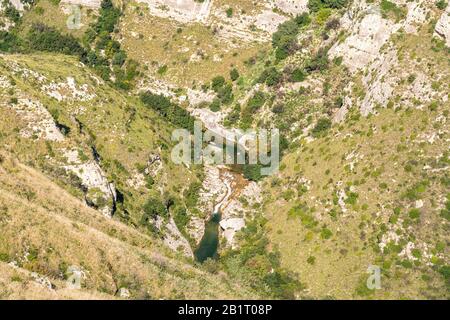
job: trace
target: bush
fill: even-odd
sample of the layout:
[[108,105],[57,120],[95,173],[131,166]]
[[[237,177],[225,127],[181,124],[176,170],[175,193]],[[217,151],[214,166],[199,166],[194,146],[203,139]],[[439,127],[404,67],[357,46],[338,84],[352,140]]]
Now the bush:
[[233,82],[237,80],[240,76],[240,75],[237,69],[235,68],[233,68],[230,72],[230,78]]
[[292,299],[296,298],[296,294],[305,287],[298,280],[298,275],[287,272],[280,267],[279,254],[271,249],[270,253],[267,247],[269,243],[264,231],[265,219],[258,217],[249,222],[241,232],[242,236],[242,240],[240,243],[240,250],[234,250],[221,255],[221,259],[227,267],[232,277],[247,282],[264,297],[280,299]]
[[436,2],[436,7],[441,10],[443,10],[447,7],[448,3],[444,0],[438,0],[440,1]]
[[142,224],[147,224],[149,219],[154,219],[159,216],[162,217],[167,217],[167,210],[163,203],[158,199],[153,197],[152,197],[148,199],[143,208],[144,214],[141,221]]
[[323,25],[328,19],[332,13],[332,10],[329,8],[322,8],[317,12],[317,16],[316,19],[318,24]]
[[311,60],[307,62],[305,66],[305,70],[308,72],[325,70],[328,66],[329,61],[328,60],[328,54],[327,50],[322,48],[318,52]]
[[22,45],[22,40],[14,33],[4,31],[0,31],[0,51],[3,52],[16,52],[21,51]]
[[326,22],[325,29],[328,30],[335,30],[339,28],[340,27],[340,23],[339,19],[335,18],[333,18]]
[[233,102],[234,98],[232,90],[232,85],[230,84],[226,84],[219,89],[217,93],[217,96],[221,103],[225,104],[229,104]]
[[269,68],[264,70],[260,76],[257,80],[258,83],[265,83],[269,86],[274,86],[280,82],[281,78],[281,73],[279,73],[275,67],[271,67]]
[[187,213],[186,209],[185,208],[181,206],[177,206],[174,210],[174,214],[173,215],[175,223],[179,229],[180,230],[184,230],[186,226],[189,222],[190,221],[190,217]]
[[220,100],[216,98],[217,99],[214,99],[210,105],[210,107],[209,107],[211,111],[216,112],[220,111],[221,109],[221,104]]
[[411,209],[408,214],[410,218],[415,220],[419,219],[421,213],[419,209]]
[[327,239],[331,238],[332,234],[333,235],[332,231],[326,228],[322,228],[321,233],[321,235],[320,233],[322,239]]
[[262,179],[261,170],[261,165],[253,164],[245,164],[243,167],[243,173],[245,178],[251,181],[258,181]]
[[245,129],[251,127],[254,118],[254,114],[263,106],[266,100],[266,95],[262,92],[258,91],[251,97],[247,103],[247,105],[244,109],[242,113],[241,123],[241,128]]
[[290,76],[290,81],[293,82],[301,82],[305,80],[307,75],[306,74],[302,69],[298,68],[297,68],[293,70]]
[[[7,17],[16,24],[19,23],[21,16],[19,11],[13,6],[9,4],[8,4],[4,10],[4,15]],[[6,3],[8,3],[7,1]]]
[[406,17],[406,13],[404,9],[400,8],[394,3],[387,0],[382,0],[380,5],[381,11],[383,16],[386,16],[393,15],[397,21]]
[[309,0],[308,4],[308,8],[309,8],[311,12],[316,12],[320,10],[322,8],[328,8],[339,9],[347,5],[347,0]]
[[320,118],[312,131],[313,136],[317,136],[316,137],[321,135],[325,132],[331,128],[332,124],[331,120],[327,118]]
[[280,114],[284,112],[284,105],[280,103],[276,104],[272,109],[272,112],[276,114]]
[[120,8],[115,8],[111,0],[102,0],[101,4],[101,8],[99,12],[99,17],[95,25],[94,24],[94,29],[97,34],[98,35],[102,33],[109,33],[107,34],[114,32],[115,26],[118,22],[121,14]]
[[247,104],[247,110],[248,108],[250,112],[253,113],[258,110],[264,105],[266,98],[265,94],[263,93],[264,92],[258,91],[250,98]]
[[225,78],[222,76],[217,76],[212,79],[212,81],[211,88],[216,92],[220,91],[218,90],[223,87],[225,83]]
[[187,208],[194,208],[197,204],[199,197],[199,195],[202,185],[200,182],[194,182],[189,185],[189,188],[185,190],[184,194],[185,202]]
[[114,65],[122,66],[125,62],[127,57],[126,53],[122,50],[121,50],[117,52],[116,52],[113,57],[112,62],[113,66]]

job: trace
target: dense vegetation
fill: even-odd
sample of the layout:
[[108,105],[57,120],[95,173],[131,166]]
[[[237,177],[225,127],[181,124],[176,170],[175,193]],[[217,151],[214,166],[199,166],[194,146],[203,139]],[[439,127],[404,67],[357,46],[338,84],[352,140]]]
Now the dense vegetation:
[[301,27],[308,25],[311,21],[309,16],[306,12],[300,15],[279,25],[278,29],[273,35],[272,40],[272,44],[275,50],[275,55],[278,60],[282,60],[286,58],[291,54],[298,50],[297,36]]
[[241,233],[241,246],[239,250],[231,250],[225,253],[221,259],[226,269],[231,275],[244,282],[249,284],[259,291],[272,298],[285,299],[295,299],[304,286],[298,279],[297,275],[289,273],[280,267],[279,255],[275,252],[269,252],[268,248],[269,242],[264,233],[264,226],[267,221],[263,218],[256,218],[248,223],[246,227]]
[[158,112],[161,116],[165,118],[174,125],[178,127],[184,128],[192,131],[193,129],[195,119],[190,115],[188,111],[176,104],[171,102],[168,98],[162,95],[157,95],[150,92],[142,92],[140,96],[141,101],[147,106]]
[[133,60],[127,60],[127,56],[125,51],[121,49],[120,43],[112,38],[112,34],[115,30],[121,15],[121,10],[113,6],[112,0],[102,0],[101,6],[98,19],[86,32],[83,38],[83,42],[85,47],[89,48],[89,52],[83,61],[92,67],[95,68],[104,80],[109,80],[114,79],[115,86],[126,90],[132,87],[134,78],[138,75],[138,64]]
[[328,8],[339,9],[345,6],[348,2],[348,0],[309,0],[308,4],[308,8],[309,8],[311,12],[316,12],[323,8]]
[[73,36],[61,33],[60,31],[43,23],[37,23],[32,25],[25,39],[19,37],[20,14],[17,13],[13,7],[8,6],[6,12],[8,17],[12,20],[16,22],[16,27],[12,30],[8,32],[0,31],[0,51],[9,52],[46,51],[78,56],[82,62],[90,66],[106,81],[111,81],[116,86],[121,89],[128,90],[133,86],[133,81],[138,74],[138,65],[135,61],[128,59],[125,51],[121,49],[120,43],[112,38],[112,34],[115,30],[121,15],[121,10],[113,6],[112,0],[103,0],[101,6],[98,19],[86,32],[81,43]]
[[87,53],[84,49],[74,37],[70,35],[63,35],[57,30],[53,28],[49,27],[42,23],[37,23],[32,26],[27,36],[28,45],[30,49],[40,51],[56,52],[66,54],[76,55],[81,57]]

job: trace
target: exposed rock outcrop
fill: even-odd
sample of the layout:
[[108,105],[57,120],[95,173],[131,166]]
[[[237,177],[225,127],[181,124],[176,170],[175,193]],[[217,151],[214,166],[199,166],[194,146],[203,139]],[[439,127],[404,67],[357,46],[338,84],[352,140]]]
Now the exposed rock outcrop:
[[101,0],[62,0],[61,3],[62,4],[78,5],[81,6],[91,8],[100,8],[101,2]]
[[69,150],[64,153],[69,163],[63,167],[72,172],[81,179],[82,184],[86,187],[87,191],[85,199],[88,205],[95,207],[107,217],[111,217],[114,212],[115,203],[117,198],[114,185],[108,181],[105,174],[99,164],[93,160],[83,162],[79,158],[77,150]]
[[435,35],[445,41],[446,45],[450,48],[450,5],[447,5],[446,11],[442,14],[435,27]]
[[26,98],[20,98],[16,103],[12,103],[8,106],[16,111],[20,118],[24,120],[27,127],[21,130],[21,135],[28,138],[35,137],[51,141],[60,141],[64,140],[64,137],[57,127],[56,123],[51,115],[47,110],[40,102]]
[[368,7],[364,10],[360,7],[362,3],[358,3],[357,9],[348,11],[345,16],[341,19],[341,24],[350,30],[350,34],[342,43],[338,42],[328,51],[331,58],[338,57],[342,57],[344,64],[348,67],[350,71],[355,72],[365,67],[378,57],[381,48],[387,41],[393,32],[395,32],[400,26],[387,19],[384,19],[376,8]]
[[185,256],[193,258],[193,252],[188,241],[183,236],[177,227],[172,217],[171,216],[167,222],[162,218],[158,216],[156,222],[156,227],[163,232],[164,236],[164,243],[171,249],[177,252],[181,252]]

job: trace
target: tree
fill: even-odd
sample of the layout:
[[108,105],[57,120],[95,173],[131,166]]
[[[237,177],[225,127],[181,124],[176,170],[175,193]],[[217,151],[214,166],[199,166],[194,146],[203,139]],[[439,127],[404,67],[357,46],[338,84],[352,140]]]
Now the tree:
[[159,216],[162,217],[167,217],[167,210],[166,208],[160,200],[154,197],[152,197],[148,199],[143,208],[144,214],[141,221],[142,224],[147,224],[149,219],[154,219]]

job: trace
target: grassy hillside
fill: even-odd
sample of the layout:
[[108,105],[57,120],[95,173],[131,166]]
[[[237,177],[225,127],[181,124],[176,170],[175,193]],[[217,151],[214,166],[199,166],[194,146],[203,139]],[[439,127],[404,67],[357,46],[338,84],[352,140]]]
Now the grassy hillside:
[[[158,299],[163,298],[211,298],[218,299],[256,297],[255,293],[230,283],[226,275],[222,274],[213,275],[183,262],[158,241],[120,223],[103,217],[96,211],[89,208],[36,170],[24,165],[2,151],[0,170],[0,210],[1,240],[0,251],[2,274],[0,281],[8,284],[0,292],[2,298],[15,298],[19,297],[34,298],[113,298],[120,288],[128,288],[132,298]],[[74,292],[65,289],[66,285],[64,281],[67,268],[73,265],[78,266],[87,276],[82,282],[82,290]],[[55,287],[51,290],[36,290],[35,284],[30,284],[30,271],[47,278]],[[4,265],[13,262],[14,268]]]

